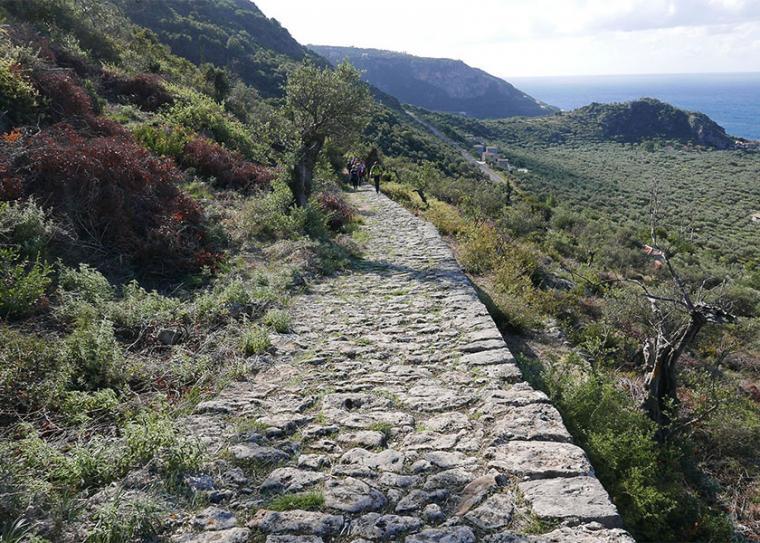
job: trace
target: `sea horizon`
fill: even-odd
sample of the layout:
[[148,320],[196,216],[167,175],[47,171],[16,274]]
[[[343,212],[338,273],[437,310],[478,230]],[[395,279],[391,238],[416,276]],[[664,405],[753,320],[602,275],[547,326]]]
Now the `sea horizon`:
[[754,140],[760,140],[760,72],[714,72],[716,73],[648,74],[513,77],[508,80],[522,91],[541,101],[566,111],[577,109],[593,102],[606,103],[624,102],[646,97],[659,99],[682,109],[706,114],[725,129],[729,135]]

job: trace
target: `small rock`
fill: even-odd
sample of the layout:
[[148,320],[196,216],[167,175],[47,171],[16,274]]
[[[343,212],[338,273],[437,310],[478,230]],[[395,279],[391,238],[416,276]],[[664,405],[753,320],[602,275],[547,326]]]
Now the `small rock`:
[[289,458],[288,454],[278,449],[271,447],[263,446],[253,443],[240,443],[229,447],[228,452],[237,462],[258,462],[272,464],[276,464]]
[[431,469],[432,469],[432,465],[429,461],[425,460],[418,460],[413,463],[411,467],[412,472],[416,474],[422,473]]
[[473,474],[465,469],[459,468],[454,468],[437,473],[428,477],[423,488],[427,490],[441,488],[447,488],[453,490],[457,490],[464,487],[473,480]]
[[273,470],[260,487],[263,492],[287,492],[289,493],[302,491],[306,488],[321,482],[326,476],[322,473],[297,469],[297,468],[286,467]]
[[225,530],[204,532],[197,534],[189,534],[173,539],[177,543],[245,543],[249,542],[250,532],[247,528],[233,528]]
[[350,535],[363,537],[371,540],[394,541],[398,541],[406,533],[418,530],[422,526],[422,522],[416,517],[392,515],[381,515],[377,513],[369,513],[353,521],[351,525]]
[[441,523],[445,520],[445,515],[441,508],[438,504],[433,503],[427,505],[423,510],[422,515],[424,520],[428,523],[433,525]]
[[434,451],[425,454],[424,459],[429,461],[433,465],[442,469],[448,469],[455,468],[460,466],[478,463],[476,457],[469,457],[462,453],[458,452]]
[[365,431],[360,431],[343,434],[340,434],[337,438],[338,443],[357,445],[370,448],[377,448],[382,446],[385,441],[385,434],[377,431],[363,430]]
[[223,530],[236,527],[237,523],[237,519],[232,512],[211,506],[205,509],[199,514],[192,519],[191,523],[196,528],[211,531]]
[[495,530],[507,527],[511,521],[515,505],[513,496],[506,494],[494,494],[485,500],[483,504],[466,514],[464,518],[481,530]]
[[208,475],[200,475],[196,476],[186,476],[184,479],[186,485],[192,490],[197,492],[202,491],[211,491],[215,489],[214,481],[212,477]]
[[569,541],[576,543],[635,543],[634,539],[622,529],[605,529],[600,523],[592,523],[572,528],[568,527],[564,527],[544,535],[541,543],[563,543]]
[[491,460],[488,465],[499,470],[515,476],[531,478],[571,477],[591,474],[592,468],[583,450],[576,446],[568,443],[525,441],[511,441],[488,450],[487,455]]
[[475,543],[476,539],[474,534],[471,529],[467,527],[460,526],[455,527],[436,529],[429,529],[407,537],[405,543]]
[[303,454],[298,457],[297,465],[301,468],[307,468],[317,470],[329,465],[330,461],[328,457],[324,455]]
[[417,511],[421,509],[428,504],[433,503],[445,503],[450,495],[449,490],[441,489],[431,491],[419,490],[412,490],[408,495],[398,502],[395,508],[396,513],[403,513]]
[[487,366],[507,364],[515,364],[515,359],[511,352],[506,347],[501,349],[489,350],[466,355],[462,357],[462,361],[469,366]]
[[325,500],[325,507],[349,513],[357,513],[367,511],[376,511],[382,509],[386,503],[386,497],[380,492],[363,481],[350,477],[345,479],[330,479],[326,482],[324,494]]
[[269,534],[304,534],[324,537],[339,534],[343,526],[344,521],[342,516],[306,511],[289,511],[279,512],[264,510],[258,510],[247,526]]

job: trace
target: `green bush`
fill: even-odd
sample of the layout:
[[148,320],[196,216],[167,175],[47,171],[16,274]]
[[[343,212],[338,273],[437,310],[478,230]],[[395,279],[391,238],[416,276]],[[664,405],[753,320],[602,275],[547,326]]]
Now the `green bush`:
[[47,246],[58,230],[53,222],[49,217],[48,213],[33,201],[24,201],[22,202],[0,202],[0,246],[6,245],[16,247],[22,257],[33,259],[44,256]]
[[189,130],[203,134],[221,144],[240,152],[248,159],[263,163],[264,154],[254,141],[248,128],[233,117],[224,111],[223,107],[208,96],[187,88],[169,85],[169,90],[176,96],[176,103],[164,114],[169,124],[183,127]]
[[92,320],[106,312],[108,303],[113,300],[115,295],[114,290],[109,281],[99,272],[86,264],[81,264],[77,270],[63,266],[59,272],[57,293],[58,303],[54,309],[55,315],[60,319],[67,322],[73,322],[79,320]]
[[[39,93],[24,74],[21,67],[15,59],[5,56],[0,58],[0,111],[9,113],[13,122],[21,122],[32,113],[38,104]],[[0,35],[0,44],[6,45],[5,41]]]
[[74,372],[72,376],[73,386],[79,390],[96,390],[106,388],[112,388],[119,389],[124,383],[126,378],[124,374],[122,349],[115,338],[113,323],[106,319],[80,323],[66,342],[65,354],[67,363],[71,364]]
[[105,415],[112,414],[119,404],[119,399],[115,392],[111,389],[105,389],[92,392],[76,391],[71,391],[67,392],[63,395],[60,407],[61,413],[69,423],[77,425],[88,422],[94,417],[102,417]]
[[268,350],[271,346],[271,342],[269,338],[269,333],[267,329],[259,326],[254,326],[243,333],[241,340],[241,348],[246,356],[250,356],[262,354]]
[[191,140],[186,130],[178,127],[169,125],[157,126],[149,124],[143,124],[133,128],[132,133],[139,142],[153,153],[157,155],[178,158],[182,155],[186,144]]
[[477,275],[489,272],[497,265],[504,251],[502,240],[493,225],[486,223],[482,223],[469,228],[459,245],[459,261],[466,271]]
[[295,239],[303,235],[304,224],[307,212],[306,210],[297,210],[293,205],[293,199],[291,191],[285,182],[280,179],[272,183],[272,191],[264,197],[250,200],[243,211],[243,226],[246,232],[250,237],[273,240],[286,239]]
[[41,263],[39,259],[32,261],[21,259],[19,253],[13,248],[0,248],[0,318],[17,318],[27,316],[35,311],[38,303],[47,290],[51,283],[51,268],[46,264]]
[[430,200],[429,205],[424,214],[425,218],[434,224],[441,234],[446,235],[457,235],[462,233],[467,229],[467,224],[458,210],[454,207],[446,203],[436,200]]
[[267,312],[262,319],[263,324],[273,329],[278,333],[284,334],[288,332],[290,328],[290,318],[287,312],[282,310],[274,309]]
[[202,452],[198,444],[184,437],[162,406],[154,406],[152,410],[142,413],[133,421],[128,423],[124,429],[124,441],[126,450],[121,461],[125,470],[131,468],[144,465],[149,462],[155,462],[156,469],[172,484],[178,484],[186,473],[198,470],[202,463]]
[[178,299],[165,296],[155,291],[147,291],[139,285],[135,280],[123,286],[121,298],[115,303],[109,304],[108,316],[120,332],[132,336],[138,334],[147,327],[170,323],[183,320],[186,315],[183,310],[182,302]]
[[62,396],[70,380],[70,367],[62,360],[57,345],[35,336],[21,333],[0,325],[0,420],[7,418],[13,421],[17,416],[50,406]]
[[161,524],[160,508],[155,503],[144,498],[138,499],[118,497],[98,507],[93,514],[93,528],[86,536],[82,543],[125,543],[135,541],[146,541],[153,540],[160,530]]

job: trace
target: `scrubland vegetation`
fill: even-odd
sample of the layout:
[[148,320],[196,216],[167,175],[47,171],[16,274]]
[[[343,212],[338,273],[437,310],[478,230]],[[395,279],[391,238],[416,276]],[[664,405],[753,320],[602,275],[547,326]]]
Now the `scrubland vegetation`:
[[[203,16],[179,10],[171,16],[143,21],[157,33],[135,25],[110,2],[87,0],[7,0],[0,9],[0,542],[142,541],[165,532],[169,512],[191,499],[187,480],[209,460],[180,422],[193,406],[266,360],[272,336],[290,331],[289,300],[315,274],[330,274],[348,265],[359,249],[351,236],[356,215],[340,194],[338,174],[348,155],[382,154],[387,194],[434,223],[447,236],[520,358],[526,377],[549,394],[625,518],[626,527],[641,541],[743,541],[760,534],[758,363],[760,359],[760,271],[746,215],[756,194],[757,155],[648,141],[625,143],[573,139],[554,145],[534,130],[514,131],[514,125],[428,117],[462,142],[474,136],[507,143],[504,154],[533,172],[503,185],[489,184],[455,152],[420,130],[393,99],[376,93],[362,138],[326,139],[315,161],[311,197],[294,206],[293,171],[300,142],[284,85],[295,69],[332,78],[317,65],[298,68],[306,53],[273,29],[258,42],[245,35],[266,22],[250,12],[227,17],[234,0],[203,1]],[[651,333],[651,311],[640,286],[666,295],[670,278],[641,248],[647,241],[648,186],[657,177],[667,198],[659,233],[688,287],[740,317],[736,324],[706,327],[680,361],[680,393],[667,428],[658,427],[643,411],[643,342]],[[207,38],[210,64],[195,65],[199,35]],[[300,507],[319,508],[321,496],[306,494]]]
[[[357,255],[349,234],[355,214],[342,198],[334,169],[325,161],[318,163],[313,198],[296,210],[289,187],[287,138],[279,130],[288,123],[277,103],[264,100],[231,73],[205,71],[170,54],[151,33],[130,24],[109,3],[39,0],[2,3],[0,35],[0,434],[0,541],[144,541],[164,531],[168,512],[191,499],[187,479],[210,460],[179,422],[198,402],[250,371],[271,348],[270,336],[290,330],[289,298],[310,276],[337,271]],[[219,77],[229,78],[229,93],[220,96]]]

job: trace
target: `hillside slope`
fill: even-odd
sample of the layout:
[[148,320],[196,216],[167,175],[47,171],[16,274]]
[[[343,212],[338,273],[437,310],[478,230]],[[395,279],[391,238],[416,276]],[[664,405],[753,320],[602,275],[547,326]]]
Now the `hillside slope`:
[[464,143],[473,138],[497,139],[504,143],[541,145],[550,144],[605,142],[636,143],[653,140],[677,142],[717,149],[729,149],[735,146],[735,139],[726,134],[725,130],[705,114],[685,111],[655,99],[646,98],[626,103],[604,104],[594,103],[570,112],[540,118],[526,119],[506,119],[490,121],[480,121],[455,115],[434,114],[436,123],[451,136]]
[[335,64],[346,58],[364,73],[365,80],[404,102],[436,111],[459,113],[478,118],[498,118],[516,116],[538,116],[550,114],[555,110],[539,102],[508,83],[481,70],[471,67],[459,60],[426,58],[382,50],[310,45],[311,49]]
[[320,65],[321,60],[297,42],[276,20],[267,18],[250,0],[153,0],[144,3],[131,0],[114,0],[135,23],[156,32],[160,40],[172,48],[173,53],[185,58],[196,64],[207,62],[229,69],[239,75],[243,81],[255,87],[265,96],[278,96],[286,79],[287,66],[309,56]]

